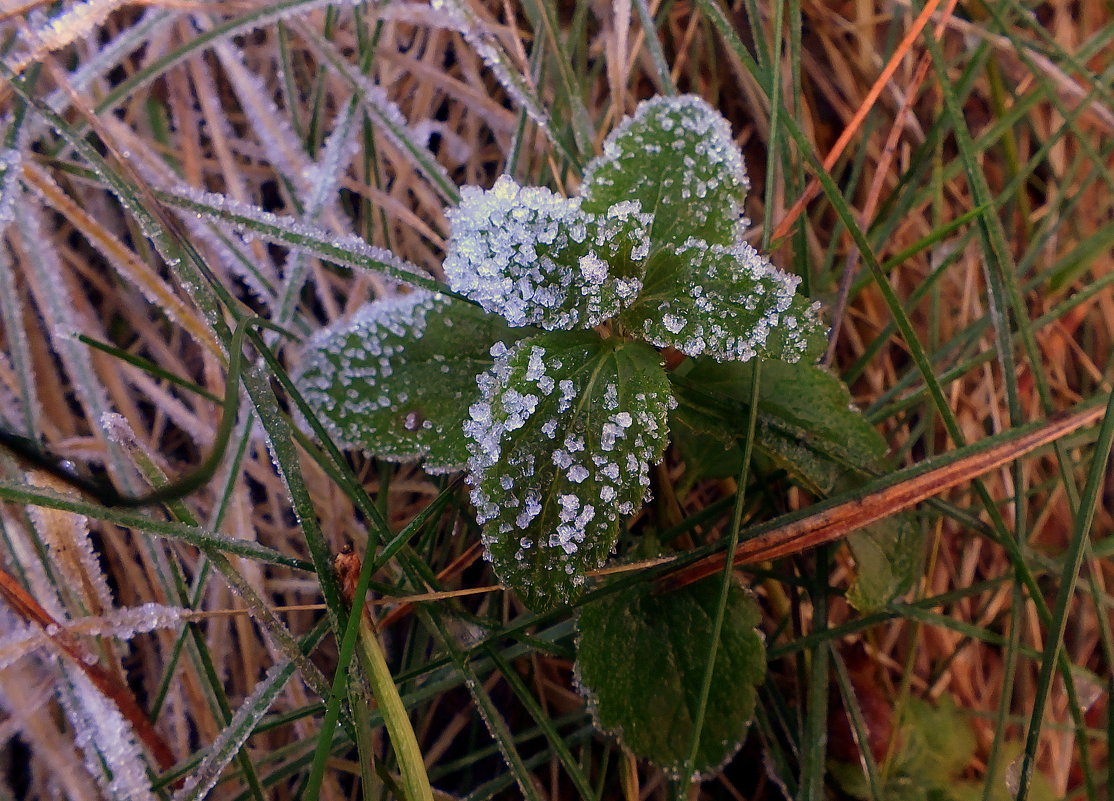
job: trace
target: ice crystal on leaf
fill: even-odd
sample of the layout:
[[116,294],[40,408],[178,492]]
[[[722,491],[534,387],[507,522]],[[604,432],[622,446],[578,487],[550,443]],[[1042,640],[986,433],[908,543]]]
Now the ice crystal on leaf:
[[501,319],[443,295],[418,290],[407,295],[378,300],[362,307],[352,318],[324,329],[312,337],[294,377],[301,394],[339,444],[363,449],[394,462],[425,458],[428,472],[446,472],[463,467],[468,455],[461,430],[469,406],[477,398],[476,375],[492,365],[492,344],[516,338]]
[[[490,370],[478,377],[482,395],[470,409],[465,428],[472,452],[469,467],[474,488],[472,494],[487,551],[501,579],[518,590],[528,604],[543,608],[572,598],[587,571],[602,565],[616,542],[622,517],[634,513],[648,494],[650,467],[660,461],[667,439],[667,415],[673,399],[658,354],[644,343],[604,340],[592,331],[545,334],[525,340],[497,358]],[[602,401],[607,396],[616,396],[624,411],[608,414]]]
[[615,203],[598,214],[585,213],[578,198],[565,199],[541,187],[521,187],[509,176],[501,176],[490,191],[466,186],[459,206],[448,214],[452,228],[444,270],[451,288],[478,302],[484,309],[502,316],[513,326],[535,325],[550,330],[589,328],[617,314],[631,302],[641,289],[642,265],[648,251],[648,216],[641,213],[638,202]]
[[[447,212],[451,230],[443,269],[450,288],[480,307],[421,292],[367,306],[353,321],[328,329],[310,341],[299,377],[301,391],[340,441],[389,459],[425,458],[428,470],[445,472],[466,462],[487,553],[501,580],[537,609],[574,599],[588,571],[602,564],[617,541],[621,524],[648,498],[649,468],[661,459],[667,440],[668,411],[676,402],[656,346],[738,363],[760,355],[793,362],[815,356],[824,340],[816,306],[794,292],[800,280],[777,269],[740,239],[747,174],[727,121],[701,98],[685,96],[645,101],[606,138],[602,154],[588,164],[579,196],[569,198],[501,176],[490,189],[463,187],[459,204]],[[613,320],[608,336],[589,330]]]

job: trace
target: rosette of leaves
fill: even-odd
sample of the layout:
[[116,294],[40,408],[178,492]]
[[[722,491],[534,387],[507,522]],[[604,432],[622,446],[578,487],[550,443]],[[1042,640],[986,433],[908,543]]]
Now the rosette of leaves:
[[588,164],[578,197],[567,198],[501,176],[489,190],[466,186],[459,205],[448,212],[451,229],[444,269],[449,288],[470,302],[423,291],[369,304],[350,321],[324,331],[310,342],[297,377],[299,389],[339,443],[394,461],[423,458],[432,472],[466,467],[489,558],[501,580],[531,606],[540,610],[574,600],[588,572],[602,565],[618,540],[621,524],[648,498],[649,472],[667,447],[669,412],[677,400],[657,348],[670,347],[689,355],[736,362],[759,356],[793,362],[817,354],[824,334],[815,306],[796,294],[798,279],[779,270],[740,239],[742,202],[749,182],[727,121],[699,97],[684,96],[646,100],[607,137],[601,155]]

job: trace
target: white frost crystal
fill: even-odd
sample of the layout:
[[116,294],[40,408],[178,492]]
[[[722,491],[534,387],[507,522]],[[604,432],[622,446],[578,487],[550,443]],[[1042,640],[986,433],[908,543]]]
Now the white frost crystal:
[[649,251],[649,217],[641,212],[639,203],[616,203],[599,216],[582,211],[579,198],[563,198],[541,187],[520,187],[511,177],[502,175],[488,191],[475,187],[464,187],[459,207],[449,212],[451,232],[444,271],[451,288],[477,302],[486,310],[500,315],[513,326],[535,325],[551,330],[591,327],[621,312],[641,290],[642,263]]
[[667,247],[664,257],[677,267],[664,279],[655,283],[654,297],[643,297],[622,319],[655,346],[672,347],[690,356],[708,355],[720,361],[746,361],[759,354],[795,363],[807,351],[811,339],[820,329],[817,304],[806,304],[794,293],[801,278],[779,270],[746,242],[724,247],[692,238],[679,247]]
[[[478,378],[481,394],[464,426],[472,451],[469,467],[478,522],[484,523],[483,540],[500,576],[522,592],[528,603],[548,604],[569,599],[587,571],[603,564],[617,536],[622,516],[631,514],[647,495],[650,467],[659,461],[668,436],[666,418],[672,397],[657,354],[644,344],[604,342],[592,332],[545,335],[522,342],[498,355],[492,368]],[[622,411],[600,414],[609,400]]]

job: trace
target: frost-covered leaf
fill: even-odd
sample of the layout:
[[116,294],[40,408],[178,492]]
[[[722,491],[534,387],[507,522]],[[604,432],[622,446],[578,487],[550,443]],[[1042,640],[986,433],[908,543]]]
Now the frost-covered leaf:
[[[650,585],[641,583],[584,605],[578,620],[577,672],[582,688],[587,692],[598,728],[616,735],[639,757],[651,760],[675,777],[688,759],[720,590],[719,580],[705,580],[668,594],[654,594]],[[733,583],[730,587],[695,767],[696,774],[713,775],[740,748],[755,707],[757,685],[762,682],[766,670],[764,640],[755,628],[761,618],[756,604],[745,590]]]
[[461,428],[470,404],[479,396],[476,377],[494,363],[490,351],[495,342],[512,342],[528,331],[510,329],[502,319],[443,295],[420,290],[407,295],[378,300],[361,308],[352,318],[321,330],[308,342],[295,378],[298,389],[338,444],[361,449],[386,460],[407,461],[424,457],[428,472],[446,472],[463,467],[469,455]]
[[593,332],[561,332],[525,339],[498,357],[493,367],[479,378],[482,396],[470,411],[471,420],[464,425],[473,455],[468,463],[474,488],[472,496],[488,553],[502,582],[515,589],[530,606],[543,609],[572,599],[588,571],[602,565],[617,540],[621,519],[639,509],[648,491],[650,466],[660,460],[667,440],[667,412],[673,398],[658,354],[645,344],[602,339]]
[[[785,470],[793,481],[821,498],[848,491],[885,472],[885,441],[854,406],[845,384],[822,367],[767,360],[762,364],[755,446],[757,454],[770,465]],[[751,367],[735,363],[717,363],[709,359],[693,359],[681,370],[687,385],[698,390],[680,391],[671,424],[689,435],[678,437],[684,455],[696,457],[691,466],[705,471],[705,476],[736,473],[741,465],[740,447],[733,439],[741,436],[746,403],[750,396]],[[879,609],[910,589],[919,569],[923,537],[914,514],[902,513],[850,534],[848,541],[856,561],[857,575],[848,597],[862,612]],[[717,447],[723,451],[717,460]]]
[[707,355],[719,361],[745,361],[757,355],[793,362],[816,357],[824,345],[824,327],[818,317],[818,306],[795,294],[799,278],[780,271],[745,242],[727,247],[692,239],[679,246],[667,246],[649,259],[644,289],[634,304],[619,318],[626,326],[655,345],[672,347],[690,356]]
[[452,229],[443,270],[452,289],[478,302],[484,309],[502,316],[513,326],[536,325],[549,330],[589,328],[621,312],[640,291],[648,247],[648,216],[642,213],[637,202],[623,201],[592,215],[582,210],[580,198],[565,199],[542,187],[521,187],[508,176],[501,176],[490,191],[465,186],[460,205],[448,214]]
[[652,239],[655,247],[669,243],[679,246],[691,237],[728,246],[737,240],[743,200],[749,184],[740,151],[734,142],[728,122],[704,100],[691,94],[677,97],[658,97],[642,102],[631,117],[626,117],[604,142],[603,153],[588,165],[581,190],[585,210],[599,212],[623,200],[640,200],[643,211],[653,214]]

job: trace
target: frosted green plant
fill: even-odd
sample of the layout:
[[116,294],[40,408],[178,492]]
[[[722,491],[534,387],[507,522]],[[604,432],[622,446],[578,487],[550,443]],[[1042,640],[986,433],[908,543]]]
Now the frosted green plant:
[[467,468],[486,550],[501,580],[532,606],[544,608],[573,600],[588,571],[600,567],[616,544],[623,520],[649,498],[650,468],[660,461],[668,441],[668,418],[677,401],[658,348],[671,347],[687,355],[739,362],[759,356],[793,363],[817,353],[825,334],[814,305],[794,292],[799,279],[780,271],[741,239],[747,174],[726,120],[699,97],[683,96],[645,101],[606,140],[602,154],[588,165],[578,197],[566,198],[501,176],[489,191],[467,186],[449,216],[451,230],[444,270],[450,289],[479,306],[426,290],[368,304],[349,321],[322,331],[309,343],[298,374],[299,389],[338,442],[393,461],[423,458],[430,473]]

